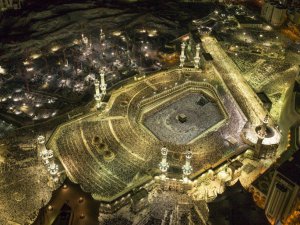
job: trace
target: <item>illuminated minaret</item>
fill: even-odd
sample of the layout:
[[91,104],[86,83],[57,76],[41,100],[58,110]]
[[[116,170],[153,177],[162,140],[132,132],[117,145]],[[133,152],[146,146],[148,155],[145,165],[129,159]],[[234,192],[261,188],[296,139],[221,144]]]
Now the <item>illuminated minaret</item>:
[[45,137],[41,135],[39,137],[38,135],[37,141],[39,145],[39,146],[43,146],[45,143]]
[[194,58],[194,67],[197,69],[199,69],[200,55],[200,46],[198,43],[196,46],[196,54]]
[[182,42],[181,47],[180,63],[180,65],[181,69],[184,65],[185,59],[186,59],[185,52],[185,46],[186,46],[185,42]]
[[264,119],[263,120],[263,125],[262,123],[261,128],[265,134],[266,132],[267,126],[269,122],[269,115],[266,115]]
[[45,137],[41,135],[37,137],[38,147],[39,154],[41,158],[42,159],[44,164],[46,165],[49,172],[51,176],[53,176],[57,175],[58,171],[58,165],[55,163],[53,155],[53,151],[52,150],[48,150],[45,145]]
[[193,169],[190,163],[191,162],[192,154],[192,153],[189,149],[185,154],[186,160],[185,164],[182,168],[183,172],[183,180],[185,183],[188,182],[189,178],[188,180],[188,176],[192,173]]
[[68,59],[66,59],[65,67],[68,67],[69,66]]
[[52,150],[48,150],[45,145],[45,137],[41,135],[40,136],[39,135],[37,139],[38,145],[38,149],[39,155],[44,162],[45,164],[49,164],[49,163],[53,158],[53,152]]
[[99,109],[101,106],[101,95],[99,87],[100,83],[99,83],[98,79],[95,79],[94,85],[95,87],[95,93],[94,97],[96,101],[96,107]]
[[100,31],[99,38],[100,42],[104,41],[105,37],[105,35],[102,29],[100,29]]
[[41,135],[39,136],[38,136],[37,140],[38,144],[38,148],[39,156],[44,160],[47,155],[47,150],[45,146],[45,137]]
[[58,171],[58,165],[53,161],[51,161],[48,167],[48,169],[49,173],[53,176],[57,175]]
[[261,126],[260,125],[260,130],[257,131],[257,138],[258,136],[257,142],[255,146],[256,153],[258,158],[264,157],[263,153],[262,148],[262,143],[265,138],[267,134],[267,126],[269,121],[269,117],[270,116],[266,115]]
[[159,164],[159,167],[162,173],[168,172],[167,171],[169,167],[169,163],[168,165],[167,159],[168,149],[165,147],[164,146],[161,150],[162,160]]
[[100,79],[101,81],[100,86],[102,93],[101,93],[103,96],[106,95],[106,91],[107,85],[105,82],[105,75],[104,70],[100,70]]
[[89,44],[89,41],[87,37],[83,34],[80,36],[82,37],[82,41],[87,48]]

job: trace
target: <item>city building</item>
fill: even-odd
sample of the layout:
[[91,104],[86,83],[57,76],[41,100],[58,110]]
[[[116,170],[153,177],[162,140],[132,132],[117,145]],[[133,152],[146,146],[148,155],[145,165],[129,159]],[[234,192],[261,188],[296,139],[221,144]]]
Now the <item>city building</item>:
[[297,25],[300,24],[299,15],[299,11],[298,13],[299,9],[297,8],[289,8],[287,12],[287,16],[288,20],[292,22],[292,23]]
[[10,9],[21,9],[22,4],[24,0],[0,0],[0,11],[4,11]]
[[300,150],[292,156],[292,158],[285,162],[277,168],[273,176],[272,181],[268,193],[266,201],[265,211],[268,218],[272,223],[284,223],[287,219],[290,214],[295,210],[299,208],[300,200]]
[[278,2],[274,1],[268,1],[270,0],[266,1],[262,7],[261,12],[261,16],[268,22],[274,26],[280,26],[286,21],[287,15],[287,6]]

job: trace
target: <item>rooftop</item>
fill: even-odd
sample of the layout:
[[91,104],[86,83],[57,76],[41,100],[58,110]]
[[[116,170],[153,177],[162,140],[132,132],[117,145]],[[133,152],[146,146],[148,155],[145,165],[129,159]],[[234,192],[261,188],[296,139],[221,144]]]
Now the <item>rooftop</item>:
[[219,225],[231,224],[258,225],[264,225],[269,224],[264,213],[262,209],[255,205],[250,193],[246,192],[242,186],[239,181],[235,185],[227,188],[224,193],[220,195],[212,202],[208,203],[209,211],[210,211],[209,220],[208,224]]
[[289,160],[283,163],[277,170],[277,171],[283,175],[295,184],[300,185],[300,175],[299,177],[300,171],[300,152],[299,150],[292,156],[291,160]]

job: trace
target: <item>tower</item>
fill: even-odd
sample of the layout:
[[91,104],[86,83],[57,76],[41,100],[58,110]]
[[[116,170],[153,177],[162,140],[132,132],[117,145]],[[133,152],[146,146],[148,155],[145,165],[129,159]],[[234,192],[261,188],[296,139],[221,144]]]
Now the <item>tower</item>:
[[194,67],[197,69],[199,69],[200,55],[200,46],[198,43],[196,46],[196,53],[194,59]]
[[81,35],[82,39],[82,42],[87,48],[89,44],[89,39],[83,34]]
[[299,200],[300,196],[300,179],[299,175],[300,171],[300,153],[298,150],[292,157],[292,158],[286,161],[276,168],[269,188],[266,200],[265,211],[266,215],[270,222],[277,224],[285,224],[289,217],[292,213],[296,213],[299,209],[300,204]]
[[53,152],[52,150],[48,150],[45,145],[45,137],[41,135],[37,137],[38,146],[39,156],[40,156],[44,163],[44,164],[48,165],[53,158]]
[[54,176],[57,175],[58,171],[58,165],[52,160],[49,165],[48,168],[48,172],[49,170],[50,175]]
[[39,135],[41,136],[38,136],[37,141],[38,145],[38,149],[39,155],[42,159],[43,160],[45,161],[47,158],[47,150],[45,146],[45,137],[43,135]]
[[262,143],[265,138],[267,134],[267,124],[268,126],[269,117],[270,116],[266,115],[260,128],[257,132],[257,136],[258,138],[257,142],[255,146],[256,154],[257,154],[257,158],[265,157],[265,152],[263,152]]
[[269,115],[266,115],[264,119],[263,118],[262,128],[264,132],[266,132],[267,126],[269,122]]
[[162,160],[159,164],[159,167],[162,173],[168,172],[167,171],[169,167],[169,163],[168,165],[167,159],[168,149],[165,147],[164,146],[161,150]]
[[105,82],[105,77],[104,70],[100,70],[100,82],[101,80],[100,86],[102,93],[101,93],[103,96],[106,95],[106,91],[107,85]]
[[38,135],[37,141],[40,147],[41,146],[45,144],[45,137],[41,135],[39,137]]
[[101,95],[99,87],[100,83],[99,83],[98,79],[95,79],[94,85],[95,87],[95,93],[94,97],[96,101],[96,105],[98,109],[99,108],[101,107]]
[[192,154],[192,153],[189,149],[185,154],[186,160],[185,164],[182,168],[183,172],[183,180],[185,183],[188,182],[189,178],[188,180],[188,176],[192,173],[193,169],[190,163],[191,162]]
[[101,27],[99,37],[100,42],[103,42],[105,38],[105,35],[102,29]]
[[185,42],[182,42],[181,47],[180,63],[180,65],[181,69],[184,65],[185,59],[186,59],[185,52],[185,46],[186,46]]
[[45,143],[45,137],[41,135],[37,137],[39,156],[40,156],[43,162],[50,174],[52,178],[55,182],[58,181],[58,174],[59,168],[57,164],[55,162],[53,152],[52,150],[46,148]]

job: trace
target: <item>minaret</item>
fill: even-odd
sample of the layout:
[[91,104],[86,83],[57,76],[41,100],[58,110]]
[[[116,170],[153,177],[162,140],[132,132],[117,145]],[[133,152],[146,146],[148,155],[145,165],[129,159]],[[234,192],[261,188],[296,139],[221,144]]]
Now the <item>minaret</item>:
[[81,36],[82,37],[82,41],[86,47],[88,47],[89,41],[87,37],[86,36],[85,37],[83,33]]
[[183,180],[185,183],[188,182],[189,178],[188,180],[188,176],[192,173],[193,169],[190,163],[192,157],[192,153],[189,149],[185,154],[186,160],[185,164],[182,168],[183,172]]
[[196,54],[194,58],[194,67],[197,69],[199,69],[200,55],[200,46],[198,43],[196,46]]
[[180,63],[180,65],[181,69],[184,65],[185,59],[186,59],[185,52],[185,46],[186,46],[185,42],[182,42],[181,47]]
[[50,161],[53,157],[53,152],[52,150],[48,150],[45,145],[45,137],[41,135],[40,136],[39,135],[37,139],[38,145],[38,149],[39,155],[44,162],[45,164],[49,164]]
[[106,91],[107,85],[105,82],[105,77],[104,70],[100,70],[100,76],[101,82],[100,86],[102,93],[103,96],[106,95]]
[[53,155],[53,151],[52,150],[48,150],[45,145],[45,137],[41,135],[37,138],[38,145],[38,149],[40,156],[42,159],[44,164],[47,165],[47,168],[49,172],[52,177],[56,175],[57,175],[58,171],[59,171],[58,166],[55,162],[54,159]]
[[100,31],[99,38],[100,42],[104,41],[105,37],[105,35],[102,29],[100,29]]
[[48,167],[48,169],[49,173],[53,176],[57,175],[58,171],[58,165],[53,161],[52,160]]
[[99,87],[100,84],[98,79],[95,79],[94,85],[95,87],[95,93],[94,97],[96,101],[96,106],[98,110],[101,106],[101,95]]
[[263,118],[263,123],[261,127],[261,129],[264,130],[262,131],[266,133],[266,129],[269,122],[269,115],[266,115],[264,119]]
[[68,67],[69,66],[68,59],[66,59],[65,67]]
[[41,135],[39,137],[38,135],[37,141],[40,147],[41,146],[45,144],[45,137]]
[[45,137],[41,135],[37,137],[38,149],[39,155],[44,161],[45,157],[46,155],[47,157],[47,150],[45,146]]
[[167,159],[168,149],[165,147],[164,146],[161,150],[162,160],[159,164],[159,167],[162,173],[168,172],[167,171],[169,167],[169,163],[168,165]]
[[260,130],[257,131],[257,135],[258,139],[256,144],[255,147],[257,157],[260,158],[265,155],[263,155],[262,143],[265,138],[267,134],[267,126],[269,121],[269,117],[270,116],[266,115],[261,126],[260,125]]

